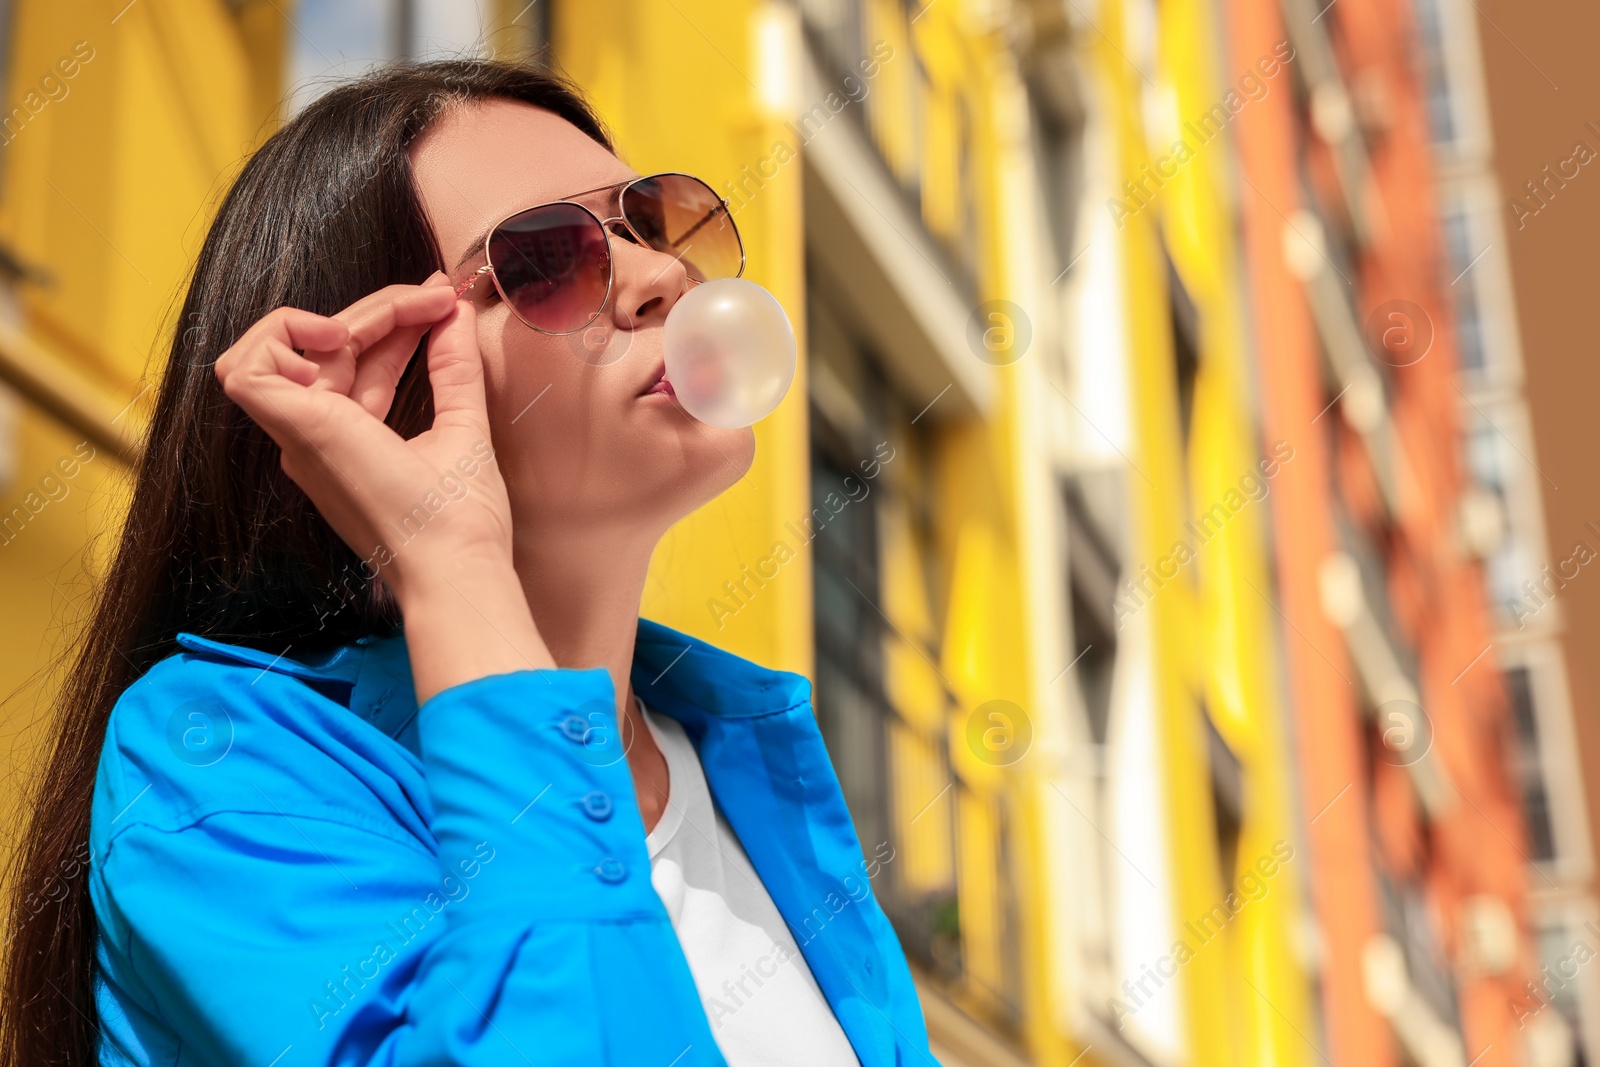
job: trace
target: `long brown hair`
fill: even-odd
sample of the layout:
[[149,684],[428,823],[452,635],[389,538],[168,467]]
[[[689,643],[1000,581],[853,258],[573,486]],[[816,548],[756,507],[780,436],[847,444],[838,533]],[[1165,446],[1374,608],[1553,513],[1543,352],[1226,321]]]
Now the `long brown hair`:
[[[394,604],[281,469],[276,445],[219,389],[213,361],[254,322],[277,306],[294,306],[330,315],[385,284],[422,282],[442,261],[413,185],[407,149],[440,113],[473,101],[508,98],[551,110],[609,149],[610,137],[579,93],[563,79],[530,67],[481,60],[391,66],[325,94],[277,131],[250,159],[221,204],[198,258],[173,336],[125,524],[65,677],[45,762],[30,795],[31,814],[9,871],[12,894],[0,1005],[0,1067],[39,1067],[96,1062],[98,1035],[94,998],[95,919],[86,882],[92,793],[109,714],[121,692],[176,647],[175,634],[184,629],[277,652],[332,646],[393,627],[399,616]],[[402,379],[387,423],[411,437],[432,423],[425,359],[414,358]]]

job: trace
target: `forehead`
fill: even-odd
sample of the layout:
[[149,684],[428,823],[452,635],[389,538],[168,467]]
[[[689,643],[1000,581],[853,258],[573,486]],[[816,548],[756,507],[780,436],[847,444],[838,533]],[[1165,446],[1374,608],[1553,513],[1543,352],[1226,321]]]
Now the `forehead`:
[[411,156],[417,191],[448,263],[452,263],[490,226],[524,208],[637,176],[634,171],[573,124],[549,111],[518,102],[494,100],[455,109],[440,117],[412,147]]

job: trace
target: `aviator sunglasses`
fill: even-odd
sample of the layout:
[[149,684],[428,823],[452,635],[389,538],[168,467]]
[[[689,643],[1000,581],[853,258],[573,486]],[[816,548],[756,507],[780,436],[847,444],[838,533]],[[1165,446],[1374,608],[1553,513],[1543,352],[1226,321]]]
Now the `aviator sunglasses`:
[[603,220],[594,212],[570,198],[526,208],[492,227],[484,244],[486,262],[456,289],[458,299],[487,274],[515,317],[536,331],[553,334],[573,334],[593,322],[609,300],[614,274],[609,241],[616,223],[624,229],[616,235],[681,260],[692,282],[738,277],[744,269],[744,250],[727,202],[700,178],[669,171],[572,194],[573,198],[616,189],[619,215]]

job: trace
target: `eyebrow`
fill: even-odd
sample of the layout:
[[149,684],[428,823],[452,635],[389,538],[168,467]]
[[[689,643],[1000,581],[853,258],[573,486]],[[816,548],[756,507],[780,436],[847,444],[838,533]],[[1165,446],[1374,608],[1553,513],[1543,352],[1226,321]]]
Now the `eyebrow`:
[[[645,177],[637,175],[620,181],[581,191],[554,200],[541,202],[512,214],[520,214],[522,210],[529,210],[549,204],[567,202],[594,193],[618,188],[628,185]],[[473,242],[451,270],[452,274],[485,250],[487,242],[493,231],[506,219],[501,219],[489,227]]]
[[489,234],[492,230],[492,228],[476,239],[468,250],[449,272],[453,274],[469,261],[484,251]]

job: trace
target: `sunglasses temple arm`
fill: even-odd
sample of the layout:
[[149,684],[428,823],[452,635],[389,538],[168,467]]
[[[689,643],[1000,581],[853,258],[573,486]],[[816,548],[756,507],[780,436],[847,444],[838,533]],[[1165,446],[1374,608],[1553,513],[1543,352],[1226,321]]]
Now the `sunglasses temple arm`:
[[466,278],[455,290],[455,295],[458,300],[476,284],[478,280],[492,271],[491,265],[485,265]]

